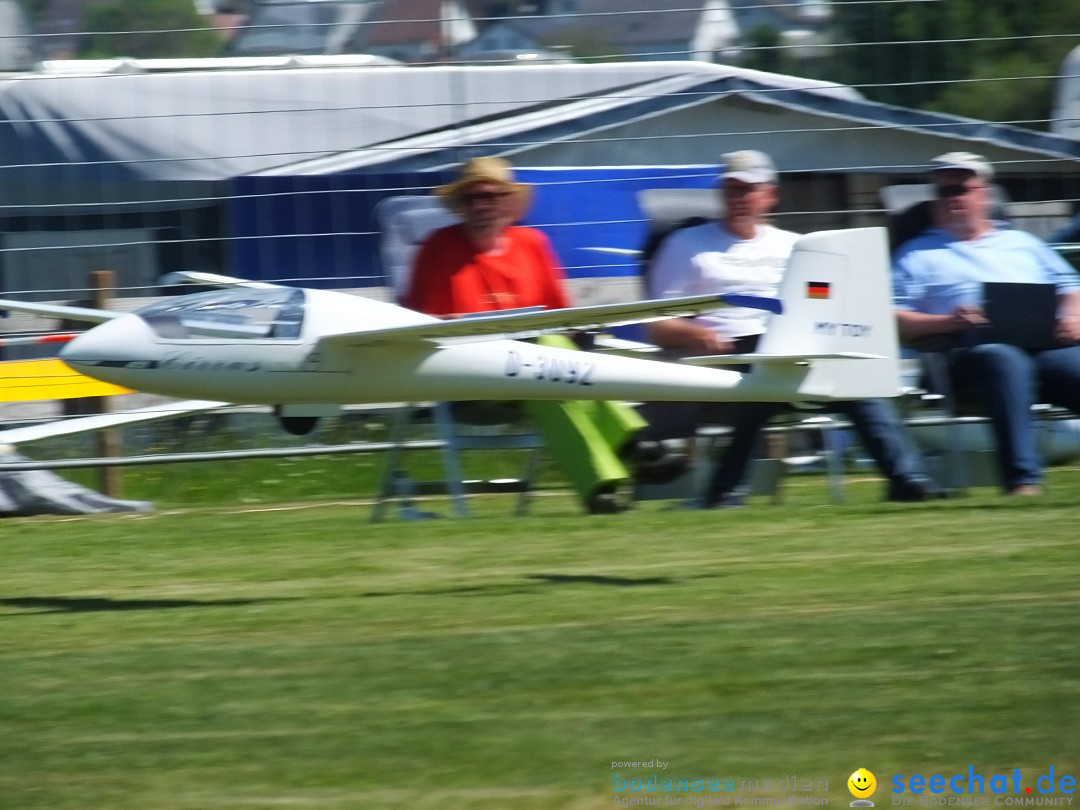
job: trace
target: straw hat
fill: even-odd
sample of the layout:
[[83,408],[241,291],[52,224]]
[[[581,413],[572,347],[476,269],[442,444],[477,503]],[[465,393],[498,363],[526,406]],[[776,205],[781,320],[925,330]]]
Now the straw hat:
[[481,182],[497,184],[519,196],[522,206],[527,205],[531,192],[531,186],[515,181],[512,166],[508,161],[497,157],[477,157],[469,160],[463,165],[459,178],[448,184],[435,188],[434,193],[442,199],[446,207],[457,214],[461,209],[461,195],[469,186]]

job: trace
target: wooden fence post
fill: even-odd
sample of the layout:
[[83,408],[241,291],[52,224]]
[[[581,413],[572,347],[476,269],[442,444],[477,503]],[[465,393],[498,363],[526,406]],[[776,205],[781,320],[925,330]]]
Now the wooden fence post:
[[[95,270],[90,273],[90,288],[92,307],[99,309],[107,309],[115,284],[113,271],[108,270]],[[121,495],[121,468],[105,466],[98,469],[99,490],[107,496],[117,498]],[[120,453],[120,438],[117,429],[106,429],[99,431],[97,441],[98,455],[102,457],[118,457]],[[111,401],[109,397],[94,397],[90,403],[92,412],[104,414],[111,411]]]

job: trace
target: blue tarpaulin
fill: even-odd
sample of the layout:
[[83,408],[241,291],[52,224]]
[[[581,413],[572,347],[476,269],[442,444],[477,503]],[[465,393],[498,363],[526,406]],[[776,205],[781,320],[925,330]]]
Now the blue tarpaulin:
[[[231,272],[242,277],[261,280],[303,279],[315,287],[368,287],[388,284],[379,260],[380,228],[374,207],[388,197],[429,194],[432,188],[453,179],[454,172],[430,172],[238,177],[230,181]],[[639,272],[635,259],[624,255],[589,249],[598,247],[631,250],[641,248],[648,230],[647,218],[640,205],[638,193],[649,188],[699,189],[712,187],[718,174],[715,166],[650,167],[517,168],[517,178],[534,186],[533,203],[523,223],[541,228],[550,237],[570,278],[630,276]]]

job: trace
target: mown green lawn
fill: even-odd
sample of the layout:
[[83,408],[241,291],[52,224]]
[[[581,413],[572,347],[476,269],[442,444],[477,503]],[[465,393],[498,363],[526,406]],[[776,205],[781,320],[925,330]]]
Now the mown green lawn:
[[587,518],[565,493],[542,494],[527,518],[510,519],[508,497],[481,498],[472,519],[369,524],[369,504],[319,502],[182,507],[178,501],[147,515],[9,519],[0,526],[0,807],[189,810],[212,808],[602,808],[632,794],[614,791],[619,779],[648,778],[659,766],[627,768],[612,762],[663,760],[660,777],[758,780],[743,796],[790,796],[764,781],[793,775],[828,785],[818,793],[834,807],[847,807],[846,778],[860,766],[878,776],[877,807],[890,806],[892,775],[1021,772],[1025,787],[1054,767],[1056,776],[1080,773],[1078,535],[1080,470],[1055,471],[1049,495],[1039,500],[1009,500],[983,489],[964,499],[921,505],[881,505],[876,481],[851,481],[847,506],[828,505],[821,478],[794,480],[786,503],[719,512],[676,511],[657,501],[623,515]]

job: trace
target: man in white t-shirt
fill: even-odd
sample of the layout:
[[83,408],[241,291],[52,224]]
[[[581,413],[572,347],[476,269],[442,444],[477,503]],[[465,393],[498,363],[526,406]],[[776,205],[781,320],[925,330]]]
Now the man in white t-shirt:
[[[762,152],[746,150],[725,154],[719,188],[724,209],[720,219],[674,231],[661,244],[650,261],[646,275],[647,295],[651,298],[704,294],[744,293],[774,297],[798,234],[773,227],[764,221],[778,202],[777,172],[770,158]],[[785,406],[765,403],[711,405],[707,403],[648,403],[641,412],[651,424],[642,437],[655,440],[688,435],[702,422],[721,422],[733,425],[732,439],[712,478],[705,497],[705,506],[728,506],[742,503],[740,488],[764,426]],[[921,501],[938,493],[922,472],[919,458],[907,442],[894,409],[887,400],[876,399],[833,403],[830,408],[846,414],[888,482],[886,498],[895,501]],[[753,352],[767,324],[768,312],[731,306],[692,318],[678,318],[650,324],[649,338],[672,355],[699,355]]]

